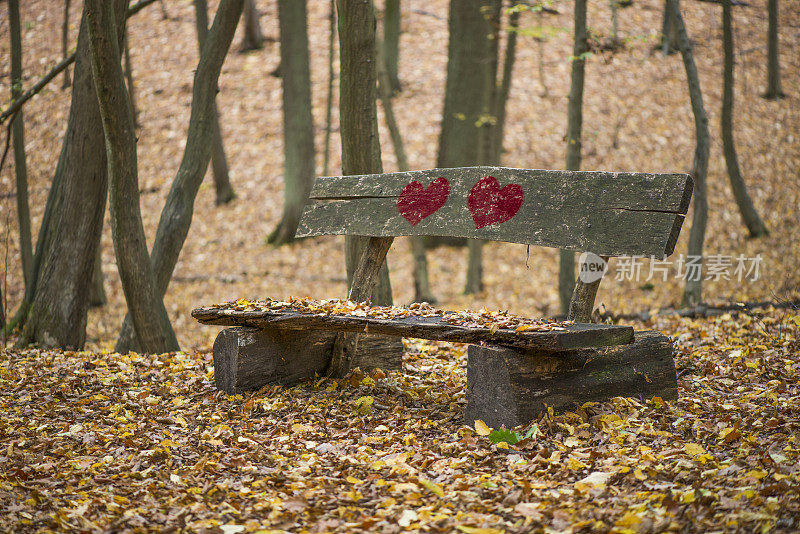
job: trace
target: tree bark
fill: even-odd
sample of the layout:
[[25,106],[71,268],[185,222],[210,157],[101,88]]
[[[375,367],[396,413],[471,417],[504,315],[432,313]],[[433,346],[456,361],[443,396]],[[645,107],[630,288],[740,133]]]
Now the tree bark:
[[721,132],[725,161],[734,197],[742,219],[752,238],[768,235],[768,231],[755,208],[749,195],[739,167],[735,146],[733,130],[734,95],[734,47],[731,14],[731,0],[722,0],[724,64],[723,81],[723,93],[721,117]]
[[323,171],[322,172],[323,176],[327,176],[329,172],[330,141],[331,135],[332,110],[334,70],[334,62],[336,26],[336,0],[330,0],[329,28],[328,69],[328,78],[326,102],[325,134],[324,139]]
[[[693,56],[691,44],[680,11],[678,0],[667,0],[672,10],[672,15],[678,36],[679,47],[687,76],[687,81],[695,125],[696,145],[692,170],[694,182],[693,198],[694,206],[693,217],[688,246],[688,255],[702,258],[708,210],[706,182],[710,145],[710,137],[707,117],[704,105],[698,72]],[[699,304],[702,299],[702,276],[698,276],[696,280],[687,278],[684,290],[683,304],[691,306]]]
[[284,154],[284,203],[282,219],[267,239],[268,243],[278,246],[293,241],[296,230],[315,177],[314,129],[312,113],[306,4],[306,0],[278,0],[282,75]]
[[[17,198],[17,209],[23,277],[26,288],[31,283],[33,260],[30,214],[28,196],[27,166],[26,162],[23,112],[21,108],[13,120],[12,130]],[[9,0],[10,37],[11,45],[11,99],[16,100],[22,93],[22,54],[19,0]]]
[[127,88],[129,99],[130,110],[134,120],[134,126],[139,127],[138,114],[138,108],[136,102],[135,92],[132,68],[132,63],[130,55],[128,31],[126,26],[124,37],[124,53],[125,75],[127,83]]
[[[379,95],[384,112],[385,121],[390,134],[396,157],[399,171],[404,172],[410,170],[400,130],[393,109],[391,83],[389,79],[383,54],[383,47],[378,45],[378,83]],[[413,272],[415,292],[414,302],[433,302],[437,301],[430,290],[427,259],[425,248],[420,237],[416,236],[409,236],[414,263]]]
[[[483,29],[479,35],[485,36],[481,72],[483,76],[483,92],[481,96],[481,115],[478,121],[478,160],[481,165],[487,165],[496,164],[495,129],[497,118],[498,94],[497,79],[499,40],[501,19],[500,12],[502,4],[502,0],[483,0],[483,4],[479,10],[483,23]],[[468,253],[466,278],[464,294],[476,294],[482,292],[484,288],[483,279],[482,250],[483,240],[469,239],[468,244]]]
[[102,269],[102,255],[101,246],[98,246],[92,274],[92,279],[89,291],[89,307],[99,307],[104,306],[107,302],[107,297],[104,288],[104,277]]
[[[214,106],[213,129],[211,143],[211,156],[212,172],[216,193],[216,205],[226,204],[234,198],[235,194],[230,183],[229,172],[223,143],[218,110],[215,101]],[[205,0],[194,0],[196,19],[196,25],[199,47],[201,54],[209,33],[208,26],[207,4]]]
[[[63,21],[62,26],[62,58],[67,58],[68,54],[69,34],[69,20],[70,0],[65,0]],[[71,85],[69,69],[65,69],[63,78],[62,89],[66,89]]]
[[[378,131],[376,100],[377,87],[376,80],[376,23],[372,3],[364,0],[337,0],[341,74],[340,79],[340,115],[343,169],[344,175],[373,174],[382,172],[381,152]],[[394,238],[370,238],[358,236],[346,236],[345,243],[349,290],[348,299],[361,301],[371,296],[374,303],[382,305],[392,305],[391,291],[385,257]],[[336,335],[328,375],[340,377],[349,372],[357,348],[358,334]]]
[[[486,35],[486,23],[481,12],[485,0],[450,0],[448,24],[449,36],[447,71],[444,102],[438,148],[437,167],[443,168],[478,165],[479,161],[479,127],[483,104],[485,76],[478,74],[485,72],[486,41],[475,36]],[[463,245],[467,242],[462,239],[450,239],[426,236],[423,241],[428,248],[446,244]]]
[[[506,45],[501,82],[496,97],[495,109],[496,123],[493,129],[493,150],[492,161],[499,164],[502,160],[506,115],[506,108],[512,82],[513,69],[515,64],[517,39],[519,26],[520,11],[515,10],[509,15]],[[511,0],[511,7],[518,5],[518,0]]]
[[[588,50],[586,19],[586,0],[576,0],[574,15],[574,40],[568,113],[566,163],[566,169],[573,171],[580,169],[582,156],[582,111],[585,70],[585,54]],[[570,302],[575,283],[575,261],[573,251],[561,250],[560,255],[559,277],[558,284],[561,314],[568,314]]]
[[399,56],[399,42],[401,27],[401,17],[400,0],[386,0],[383,21],[383,56],[389,82],[389,86],[392,93],[401,91],[401,84],[399,78],[398,64]]
[[259,14],[254,0],[245,0],[243,11],[244,27],[243,37],[240,46],[240,52],[244,52],[262,49],[264,40],[263,34],[259,22]]
[[117,263],[125,297],[144,353],[155,354],[179,350],[179,346],[161,297],[158,293],[154,274],[149,259],[140,211],[135,127],[132,113],[127,105],[129,99],[121,66],[113,4],[104,3],[104,0],[86,0],[86,13],[91,51],[92,72],[104,131],[108,167],[111,226]]
[[[158,293],[163,297],[166,291],[183,244],[191,224],[194,202],[210,160],[215,108],[214,101],[217,90],[217,81],[226,55],[229,49],[242,9],[243,0],[222,0],[217,10],[214,22],[209,32],[206,44],[202,50],[194,78],[192,105],[186,144],[182,160],[162,212],[150,258],[156,278]],[[137,336],[130,317],[126,316],[117,343],[116,350],[123,353],[137,348]]]
[[781,88],[779,53],[779,41],[778,0],[768,0],[768,48],[767,79],[768,85],[764,98],[771,100],[777,100],[785,96]]
[[[37,243],[32,280],[21,309],[27,312],[24,330],[16,345],[21,347],[33,342],[47,348],[81,349],[84,344],[90,279],[100,236],[108,186],[102,124],[91,70],[89,40],[85,5],[78,40],[69,119]],[[125,22],[127,0],[115,0],[115,12],[118,17],[116,27],[122,29]],[[122,38],[121,33],[116,36],[118,47]]]
[[674,19],[673,8],[669,0],[665,0],[663,17],[662,22],[661,43],[660,47],[663,55],[670,55],[679,51],[679,36],[677,28],[674,23]]

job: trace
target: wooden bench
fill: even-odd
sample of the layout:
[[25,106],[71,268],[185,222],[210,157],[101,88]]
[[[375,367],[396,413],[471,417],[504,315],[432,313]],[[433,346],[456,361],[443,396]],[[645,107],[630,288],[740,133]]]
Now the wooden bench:
[[[338,364],[338,375],[352,367],[398,369],[401,363],[398,351],[379,347],[383,336],[418,338],[469,343],[468,354],[466,424],[480,418],[492,426],[514,426],[528,422],[548,406],[562,411],[584,402],[618,396],[677,398],[672,341],[656,331],[635,332],[626,325],[573,324],[550,330],[519,331],[455,326],[446,315],[401,317],[359,316],[338,313],[299,313],[289,310],[205,307],[191,312],[202,323],[236,327],[223,330],[213,345],[216,387],[231,394],[269,384],[288,384],[329,371],[333,364]],[[687,174],[668,174],[548,171],[486,167],[473,167],[370,175],[317,178],[298,230],[298,237],[338,234],[373,236],[356,269],[355,281],[368,280],[349,296],[367,294],[391,240],[379,238],[414,235],[438,235],[520,243],[592,252],[600,256],[653,256],[660,259],[672,253],[691,199],[692,179]],[[591,311],[594,295],[581,301]],[[357,341],[369,336],[369,343]]]

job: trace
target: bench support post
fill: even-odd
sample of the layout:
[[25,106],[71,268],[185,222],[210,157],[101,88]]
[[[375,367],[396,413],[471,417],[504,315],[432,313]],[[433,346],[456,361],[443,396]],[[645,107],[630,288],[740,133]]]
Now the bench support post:
[[[369,299],[377,281],[379,272],[394,238],[382,238],[370,237],[360,258],[353,274],[353,281],[348,295],[348,299],[355,302],[361,302]],[[358,344],[359,334],[341,333],[335,337],[330,364],[327,370],[327,375],[333,377],[344,377],[353,366]]]
[[493,345],[470,345],[468,351],[467,386],[467,401],[464,422],[471,427],[478,418],[495,429],[504,426],[509,428],[530,422],[551,407],[557,412],[563,412],[589,401],[601,401],[617,396],[633,397],[643,399],[659,396],[666,400],[677,400],[677,379],[673,359],[673,344],[669,338],[655,331],[635,332],[635,343],[596,350],[580,350],[557,353],[535,352]]
[[[222,330],[215,340],[213,350],[216,386],[219,390],[232,394],[257,389],[269,384],[292,385],[304,379],[322,375],[328,365],[335,337],[334,333],[323,331],[306,331],[283,329],[262,329],[246,327],[235,327]],[[366,370],[377,368],[385,370],[400,370],[403,348],[401,338],[367,335],[362,337],[353,361],[353,366]]]

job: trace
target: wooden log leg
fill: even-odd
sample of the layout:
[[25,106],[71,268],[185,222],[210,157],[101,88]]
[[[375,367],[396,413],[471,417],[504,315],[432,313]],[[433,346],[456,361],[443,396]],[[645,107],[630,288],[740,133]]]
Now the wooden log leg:
[[550,406],[557,412],[563,412],[589,401],[601,401],[617,396],[633,397],[643,399],[659,396],[666,400],[677,400],[677,380],[673,357],[673,345],[669,338],[656,331],[638,331],[632,344],[596,350],[567,351],[560,353],[535,352],[499,346],[470,346],[468,351],[466,424],[472,426],[477,418],[494,428],[502,426],[509,428],[527,423],[536,418]]
[[[292,385],[304,379],[323,374],[329,363],[336,333],[321,331],[303,331],[280,329],[263,330],[245,327],[223,329],[215,340],[213,351],[216,387],[230,394],[257,389],[269,384]],[[354,365],[364,370],[379,368],[386,370],[397,370],[401,368],[403,347],[400,338],[367,335],[362,337],[354,358]]]

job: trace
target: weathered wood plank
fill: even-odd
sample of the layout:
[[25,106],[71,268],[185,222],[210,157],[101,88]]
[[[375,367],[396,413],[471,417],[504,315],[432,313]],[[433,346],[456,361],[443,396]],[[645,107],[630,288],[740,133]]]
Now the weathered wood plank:
[[633,340],[633,328],[628,326],[597,324],[574,324],[562,330],[517,332],[509,329],[499,329],[493,332],[488,328],[465,327],[444,322],[441,316],[388,319],[347,315],[323,315],[301,314],[296,312],[242,311],[214,308],[199,308],[192,311],[192,316],[201,323],[228,326],[245,326],[259,328],[296,330],[320,330],[363,333],[467,343],[492,343],[548,351],[560,351],[580,348],[614,346],[629,343]]
[[555,355],[495,346],[470,346],[468,350],[467,399],[464,422],[471,427],[478,418],[496,429],[503,425],[508,428],[528,423],[536,418],[550,406],[557,412],[563,412],[589,401],[602,401],[617,396],[633,397],[643,399],[659,396],[666,400],[678,399],[677,380],[673,357],[673,345],[669,338],[655,331],[638,331],[633,344],[597,350],[577,350]]
[[[215,341],[213,349],[216,387],[220,390],[232,394],[260,388],[269,384],[292,385],[304,379],[323,375],[330,361],[335,333],[322,331],[301,332],[282,329],[262,329],[238,327],[221,330]],[[385,370],[397,370],[401,369],[403,348],[400,339],[366,335],[361,337],[353,364],[363,370],[378,368]]]
[[440,235],[522,243],[576,250],[587,250],[602,255],[669,255],[673,250],[691,197],[692,179],[684,174],[612,173],[589,171],[555,171],[512,169],[493,167],[472,167],[374,175],[318,178],[298,228],[298,237],[332,234],[354,234],[375,236]]

